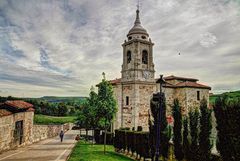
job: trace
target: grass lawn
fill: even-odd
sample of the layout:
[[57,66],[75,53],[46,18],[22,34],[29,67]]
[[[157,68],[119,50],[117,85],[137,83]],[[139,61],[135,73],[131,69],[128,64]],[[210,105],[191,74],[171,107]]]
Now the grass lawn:
[[44,125],[51,124],[62,124],[70,122],[73,122],[71,123],[75,122],[75,118],[77,117],[73,116],[59,117],[52,116],[42,115],[35,114],[34,117],[34,123],[37,124],[46,124]]
[[109,145],[108,144],[106,148],[107,150],[106,154],[103,153],[103,145],[91,145],[90,143],[78,142],[73,151],[68,161],[134,161],[131,159],[126,157],[115,152],[114,151],[114,147]]

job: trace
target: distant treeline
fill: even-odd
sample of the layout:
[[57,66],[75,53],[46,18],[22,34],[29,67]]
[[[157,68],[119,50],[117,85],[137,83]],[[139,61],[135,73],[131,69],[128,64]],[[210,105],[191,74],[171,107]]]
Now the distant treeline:
[[34,105],[36,115],[37,114],[49,115],[54,116],[60,116],[75,115],[77,111],[79,111],[83,105],[85,103],[86,99],[85,97],[52,97],[32,98],[19,98],[10,96],[6,97],[1,97],[0,95],[0,103],[3,103],[8,100],[22,100],[30,103]]
[[223,96],[223,95],[227,96],[229,100],[235,100],[240,99],[240,91],[232,91],[228,92],[225,92],[221,94],[214,94],[210,95],[210,102],[212,105],[219,96]]

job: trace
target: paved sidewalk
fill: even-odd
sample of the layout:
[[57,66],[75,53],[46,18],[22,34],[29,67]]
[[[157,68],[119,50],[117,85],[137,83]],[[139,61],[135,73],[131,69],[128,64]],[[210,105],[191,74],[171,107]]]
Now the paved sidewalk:
[[5,152],[2,154],[0,154],[0,161],[65,161],[70,153],[72,148],[73,148],[76,141],[75,140],[75,136],[80,133],[79,132],[78,130],[71,130],[65,133],[63,142],[61,144],[59,136],[49,139],[44,140],[32,145],[23,147],[16,150],[12,150]]

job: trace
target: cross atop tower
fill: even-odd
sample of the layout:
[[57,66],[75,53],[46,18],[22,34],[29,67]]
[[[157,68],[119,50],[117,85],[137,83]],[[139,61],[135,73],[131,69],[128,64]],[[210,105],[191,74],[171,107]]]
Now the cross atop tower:
[[141,9],[140,8],[140,1],[138,0],[137,6],[137,10]]

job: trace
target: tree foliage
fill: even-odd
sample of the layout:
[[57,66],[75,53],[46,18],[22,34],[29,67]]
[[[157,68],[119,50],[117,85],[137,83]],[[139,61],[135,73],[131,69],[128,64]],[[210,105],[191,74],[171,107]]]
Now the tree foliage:
[[[170,137],[169,130],[166,117],[166,102],[164,94],[163,94],[161,115],[160,126],[161,130],[160,135],[160,155],[162,155],[164,159],[168,158],[169,143]],[[151,98],[150,107],[151,112],[149,112],[149,126],[150,138],[151,154],[152,159],[153,159],[156,151],[156,144],[157,132],[157,128],[158,122],[157,124],[158,117],[157,119],[160,105],[159,107],[159,102],[152,99]]]
[[217,130],[218,134],[217,135],[218,138],[217,143],[217,148],[220,153],[223,160],[226,161],[239,161],[240,159],[240,107],[240,100],[234,101],[229,101],[226,95],[221,97],[217,98],[215,102],[214,109],[217,125]]
[[190,111],[189,115],[190,121],[190,133],[191,137],[190,152],[191,155],[190,158],[192,161],[198,161],[199,151],[198,140],[199,124],[199,113],[198,109],[193,110],[195,111]]
[[174,99],[174,103],[172,108],[172,112],[174,120],[173,134],[174,134],[173,140],[174,146],[174,150],[175,158],[178,160],[182,160],[184,156],[182,146],[182,122],[181,105],[180,107],[178,99]]
[[212,146],[210,141],[210,137],[212,128],[211,115],[212,111],[208,108],[207,101],[205,98],[202,101],[201,99],[200,108],[201,113],[200,118],[200,125],[199,142],[199,150],[200,156],[199,154],[200,160],[209,161],[211,160],[211,150]]
[[105,79],[105,75],[103,72],[104,77],[100,83],[98,85],[98,98],[97,107],[97,111],[99,118],[99,122],[105,130],[104,143],[104,152],[105,154],[106,136],[108,127],[110,126],[117,111],[116,102],[116,101],[113,94],[113,88],[111,84]]
[[188,122],[188,118],[186,116],[183,121],[183,147],[184,157],[188,160],[190,160],[190,155],[191,157],[190,150],[190,145],[188,136],[189,132]]

